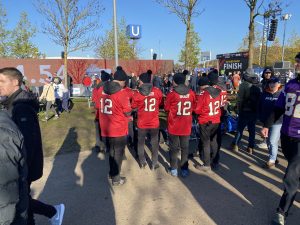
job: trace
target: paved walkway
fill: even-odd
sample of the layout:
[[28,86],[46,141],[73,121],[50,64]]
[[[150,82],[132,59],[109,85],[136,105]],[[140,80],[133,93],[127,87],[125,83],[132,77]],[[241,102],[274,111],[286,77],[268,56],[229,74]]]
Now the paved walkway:
[[[190,161],[191,175],[186,179],[172,177],[166,173],[168,155],[167,146],[161,144],[160,161],[162,165],[157,171],[153,172],[148,167],[144,170],[139,169],[137,163],[130,153],[126,151],[127,160],[123,164],[122,173],[127,177],[128,181],[123,187],[112,187],[107,177],[108,169],[108,161],[103,154],[98,155],[89,151],[71,153],[45,159],[44,177],[33,185],[34,196],[50,204],[65,203],[66,209],[64,225],[195,225],[268,225],[271,218],[280,199],[282,184],[281,180],[283,176],[286,163],[282,156],[279,156],[280,164],[277,168],[270,170],[263,170],[260,165],[268,158],[266,150],[256,151],[253,157],[242,151],[236,155],[222,147],[222,163],[219,171],[206,174],[196,171],[193,165],[194,161]],[[288,219],[288,225],[300,225],[300,195],[299,193]],[[48,224],[45,218],[36,215],[37,225]],[[229,147],[230,137],[225,137],[224,147]]]

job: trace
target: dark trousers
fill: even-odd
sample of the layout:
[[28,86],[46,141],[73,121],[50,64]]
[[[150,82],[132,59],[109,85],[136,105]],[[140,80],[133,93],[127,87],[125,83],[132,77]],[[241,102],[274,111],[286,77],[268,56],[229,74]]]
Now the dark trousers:
[[279,206],[277,210],[281,213],[286,215],[287,217],[289,209],[292,205],[297,193],[299,186],[300,180],[300,141],[293,138],[291,138],[283,134],[281,134],[281,145],[283,153],[288,162],[288,166],[286,170],[285,175],[283,179],[284,188],[284,192],[281,198]]
[[57,111],[61,113],[62,111],[62,100],[57,98],[56,98],[55,102],[57,106]]
[[164,143],[162,142],[161,142],[160,138],[161,138],[160,134],[161,134],[164,140],[164,142],[167,142],[168,140],[168,134],[165,129],[159,129],[159,135],[158,133],[159,142]]
[[133,121],[129,121],[128,124],[128,144],[132,145],[134,142],[134,132]]
[[187,170],[188,168],[188,162],[189,144],[189,140],[190,136],[178,136],[169,134],[169,138],[170,154],[170,167],[173,169],[177,169],[178,167],[178,152],[181,151],[181,157],[180,168],[183,170]]
[[147,134],[149,135],[151,140],[152,154],[152,165],[154,165],[158,163],[158,153],[159,147],[158,138],[159,128],[149,129],[144,129],[138,128],[138,154],[139,160],[142,164],[143,163],[146,161],[145,156],[145,151],[144,147],[145,143],[145,138]]
[[[35,225],[34,214],[42,215],[48,217],[46,218],[51,218],[56,214],[56,210],[54,206],[45,204],[45,203],[39,201],[34,199],[33,200],[30,194],[29,195],[29,199],[28,216],[28,220],[27,224],[30,225]],[[30,182],[28,189],[29,187],[29,194],[30,192],[30,187],[31,183]]]
[[126,144],[126,136],[121,136],[123,137],[108,137],[107,140],[108,140],[110,149],[109,154],[109,161],[110,169],[109,174],[112,178],[112,180],[117,182],[118,181],[120,180],[120,175],[122,163],[123,158]]
[[253,148],[254,148],[255,142],[255,132],[256,118],[256,114],[254,113],[250,113],[242,112],[239,116],[238,120],[237,131],[233,144],[238,145],[243,135],[243,132],[246,126],[248,127],[249,135],[248,143],[248,147]]
[[200,140],[199,140],[201,148],[199,149],[200,151],[200,157],[202,156],[201,160],[203,161],[205,167],[206,166],[210,166],[211,164],[211,159],[213,162],[215,158],[218,150],[217,135],[219,124],[212,124],[208,123],[206,124],[200,124],[199,126]]
[[47,101],[46,104],[46,108],[45,117],[48,118],[49,118],[49,113],[50,109],[55,115],[58,115],[58,113],[56,109],[55,108],[54,103],[53,105],[52,101]]
[[97,145],[100,149],[104,150],[102,149],[106,149],[105,148],[104,138],[101,137],[101,130],[99,122],[99,120],[97,119],[94,120],[96,135],[96,147]]
[[218,146],[216,155],[214,159],[213,158],[213,163],[216,164],[218,164],[220,159],[220,150],[222,142],[222,132],[221,125],[220,123],[217,131],[217,144]]

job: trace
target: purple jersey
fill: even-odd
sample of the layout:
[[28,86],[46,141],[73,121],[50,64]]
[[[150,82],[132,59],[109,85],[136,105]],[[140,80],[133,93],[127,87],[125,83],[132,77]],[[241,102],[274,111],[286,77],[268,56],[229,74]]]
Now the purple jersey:
[[296,138],[300,138],[300,82],[297,81],[297,79],[294,79],[289,82],[286,85],[284,89],[281,93],[276,103],[276,106],[285,109],[285,112],[283,118],[283,122],[281,132],[286,135],[292,137]]

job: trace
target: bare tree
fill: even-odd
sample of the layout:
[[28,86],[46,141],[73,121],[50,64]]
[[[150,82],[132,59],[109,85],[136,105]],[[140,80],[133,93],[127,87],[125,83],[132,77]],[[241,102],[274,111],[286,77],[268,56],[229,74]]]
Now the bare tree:
[[248,40],[249,38],[248,46],[249,54],[248,67],[251,68],[253,67],[253,61],[254,49],[255,33],[255,29],[254,31],[255,25],[255,18],[260,15],[259,11],[263,5],[264,1],[265,0],[243,0],[247,5],[250,11],[249,31],[249,35]]
[[180,20],[184,23],[186,27],[185,48],[184,63],[186,68],[188,60],[190,51],[191,43],[191,34],[192,18],[195,17],[199,16],[203,11],[204,10],[201,11],[197,10],[198,2],[199,4],[200,0],[156,0],[156,2],[162,5],[168,9],[171,13],[173,13],[178,16]]
[[67,61],[69,53],[79,50],[89,48],[95,43],[96,37],[91,33],[99,27],[99,15],[105,9],[101,7],[99,0],[86,0],[83,4],[79,3],[79,0],[37,0],[35,5],[39,13],[44,16],[45,22],[42,26],[43,32],[50,35],[51,40],[55,43],[63,47],[64,51],[64,75],[65,85],[67,88],[67,74],[68,68]]

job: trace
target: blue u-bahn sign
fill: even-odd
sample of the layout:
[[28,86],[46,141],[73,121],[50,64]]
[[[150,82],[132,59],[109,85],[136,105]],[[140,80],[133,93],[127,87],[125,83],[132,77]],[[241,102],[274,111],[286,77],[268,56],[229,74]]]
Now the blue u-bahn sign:
[[128,25],[127,28],[127,36],[131,39],[140,39],[141,37],[141,25]]

